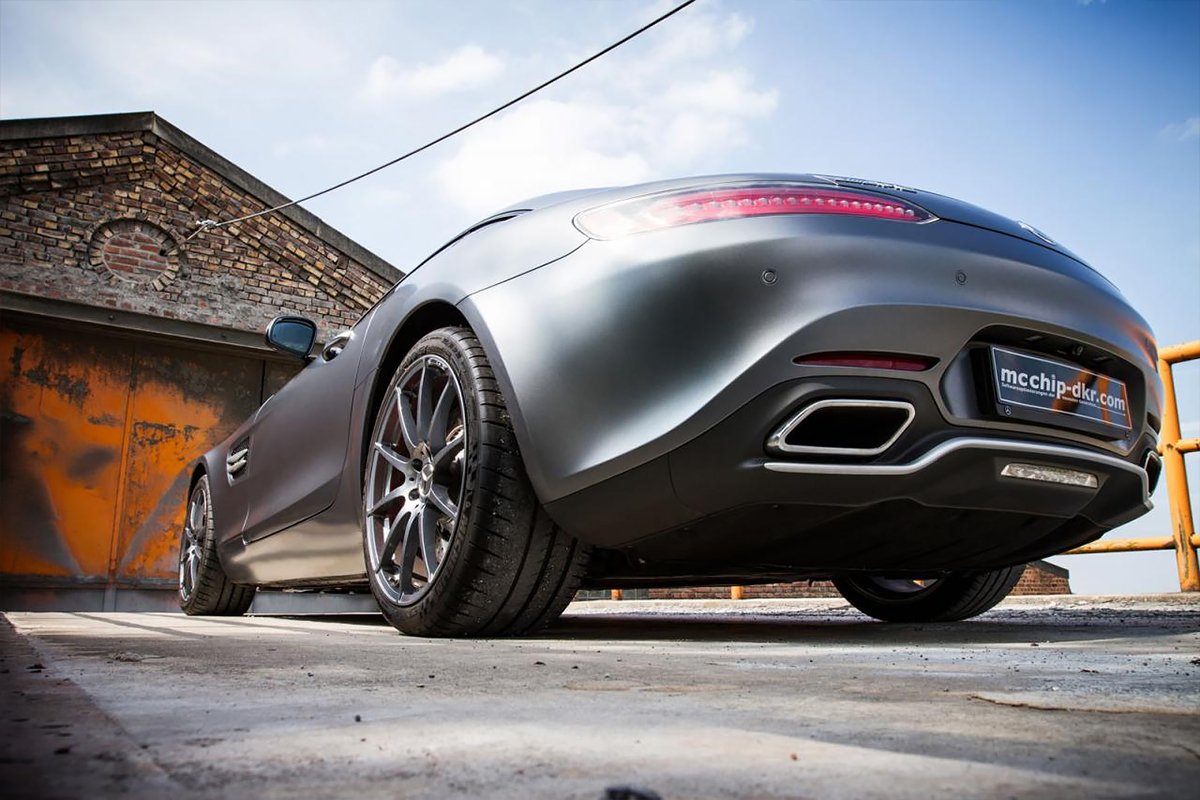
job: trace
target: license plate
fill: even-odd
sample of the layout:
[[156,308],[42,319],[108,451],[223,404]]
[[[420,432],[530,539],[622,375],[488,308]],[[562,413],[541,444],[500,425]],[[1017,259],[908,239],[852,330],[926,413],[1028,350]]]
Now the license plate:
[[993,346],[990,350],[994,385],[1000,411],[1006,415],[1069,426],[1123,433],[1132,428],[1126,385],[1122,381],[1064,362]]

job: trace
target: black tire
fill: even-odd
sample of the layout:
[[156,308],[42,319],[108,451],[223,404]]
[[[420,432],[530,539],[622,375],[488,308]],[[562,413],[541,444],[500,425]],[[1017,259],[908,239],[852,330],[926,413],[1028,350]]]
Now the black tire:
[[203,474],[194,486],[185,509],[184,527],[181,536],[179,563],[180,567],[178,595],[181,609],[188,615],[223,616],[237,616],[246,613],[254,599],[255,587],[235,584],[226,577],[215,548],[211,495],[208,476]]
[[[411,349],[389,383],[372,428],[364,486],[364,548],[371,589],[386,619],[402,633],[423,636],[512,636],[533,633],[555,620],[575,595],[586,571],[591,549],[556,527],[542,508],[526,474],[503,396],[482,346],[469,328],[442,328],[425,336]],[[453,436],[444,420],[442,443],[465,435],[462,451],[453,457],[460,492],[456,519],[429,507],[434,502],[419,457],[427,468],[448,463],[434,456],[434,422],[430,422],[427,439],[411,449],[393,424],[400,425],[401,415],[389,401],[411,402],[413,430],[420,432],[422,416],[412,390],[414,370],[431,369],[430,386],[441,380],[444,394],[452,372],[460,391]],[[396,487],[422,486],[419,501],[413,491],[413,516],[418,526],[427,510],[434,511],[442,544],[434,544],[433,573],[418,587],[413,558],[425,560],[423,539],[417,556],[408,556],[411,597],[405,594],[403,543],[385,558],[388,532],[399,526],[402,510],[371,513],[371,499],[394,495]],[[385,460],[375,453],[379,441],[395,448]],[[402,498],[393,502],[406,506],[409,501]],[[439,418],[437,405],[430,420]]]
[[923,586],[913,581],[881,578],[873,576],[845,576],[834,578],[833,583],[845,599],[863,613],[880,620],[890,622],[947,622],[968,619],[991,609],[1008,595],[1024,573],[1025,564],[993,571],[951,574]]

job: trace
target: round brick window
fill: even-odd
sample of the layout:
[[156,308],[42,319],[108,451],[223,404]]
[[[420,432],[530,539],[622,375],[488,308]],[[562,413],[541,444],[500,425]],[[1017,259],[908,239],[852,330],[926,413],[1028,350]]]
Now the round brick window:
[[161,290],[177,276],[179,271],[179,251],[163,256],[161,250],[174,246],[175,240],[165,230],[148,221],[133,219],[118,219],[101,224],[95,231],[91,239],[89,254],[91,264],[109,279],[110,283],[126,283]]

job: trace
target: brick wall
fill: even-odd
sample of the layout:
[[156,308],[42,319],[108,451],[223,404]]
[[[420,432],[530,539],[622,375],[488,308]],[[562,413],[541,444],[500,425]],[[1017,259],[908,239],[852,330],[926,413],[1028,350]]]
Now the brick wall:
[[1014,595],[1030,595],[1071,594],[1068,570],[1053,565],[1040,562],[1028,567],[1012,593]]
[[161,246],[183,240],[199,219],[226,219],[265,209],[265,202],[150,130],[0,141],[0,289],[246,330],[259,330],[275,315],[289,311],[317,319],[325,334],[353,323],[384,292],[391,282],[287,217],[275,213],[219,231],[205,233],[168,258],[158,254]]
[[[1028,567],[1011,594],[1020,595],[1071,594],[1068,570],[1039,562]],[[826,581],[803,581],[794,583],[780,583],[744,587],[744,599],[794,598],[815,597],[819,598],[840,596],[831,583]],[[648,590],[648,599],[727,599],[731,596],[729,587],[688,587],[684,588],[653,588]]]

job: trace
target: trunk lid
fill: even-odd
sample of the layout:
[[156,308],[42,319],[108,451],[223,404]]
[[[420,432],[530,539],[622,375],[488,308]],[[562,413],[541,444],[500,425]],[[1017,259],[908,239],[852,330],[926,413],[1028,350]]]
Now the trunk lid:
[[971,204],[939,194],[890,183],[870,180],[822,175],[816,176],[848,188],[861,188],[914,202],[941,219],[986,229],[1020,238],[1056,251],[1090,267],[1083,259],[1032,226],[1003,216]]

